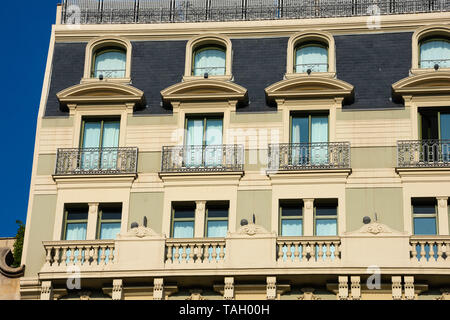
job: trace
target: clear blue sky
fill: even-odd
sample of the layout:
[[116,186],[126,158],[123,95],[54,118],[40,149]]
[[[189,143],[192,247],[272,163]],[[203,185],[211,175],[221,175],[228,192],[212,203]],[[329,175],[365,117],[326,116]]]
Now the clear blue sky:
[[29,195],[29,190],[32,166],[37,116],[38,111],[51,32],[51,25],[55,22],[57,0],[29,1],[2,1],[0,11],[1,37],[3,41],[0,52],[1,69],[2,73],[0,79],[2,115],[0,129],[3,145],[0,155],[0,166],[2,181],[0,185],[1,206],[0,211],[0,237],[15,236],[17,229],[16,220],[22,220],[25,224]]

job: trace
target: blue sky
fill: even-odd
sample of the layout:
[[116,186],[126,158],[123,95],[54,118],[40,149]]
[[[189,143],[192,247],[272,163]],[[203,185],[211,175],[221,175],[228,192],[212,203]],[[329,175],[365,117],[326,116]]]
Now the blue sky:
[[0,52],[1,70],[3,74],[0,78],[2,97],[0,107],[3,109],[0,128],[3,144],[0,160],[1,175],[2,179],[0,194],[1,199],[0,220],[0,237],[15,236],[17,229],[16,220],[26,220],[34,147],[36,124],[51,31],[51,25],[55,22],[57,0],[29,1],[3,1],[0,10],[0,19],[3,44]]

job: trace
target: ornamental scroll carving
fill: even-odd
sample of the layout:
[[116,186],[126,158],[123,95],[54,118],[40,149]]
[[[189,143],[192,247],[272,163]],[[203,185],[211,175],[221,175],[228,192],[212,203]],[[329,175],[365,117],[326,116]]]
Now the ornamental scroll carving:
[[253,223],[249,223],[249,224],[243,226],[239,229],[237,233],[240,234],[245,234],[251,236],[258,234],[265,234],[269,233],[268,231],[261,226],[257,225]]
[[120,234],[120,238],[131,238],[135,237],[140,238],[161,238],[162,236],[154,231],[153,229],[146,227],[142,226],[138,226],[138,227],[130,229],[127,233],[124,234]]

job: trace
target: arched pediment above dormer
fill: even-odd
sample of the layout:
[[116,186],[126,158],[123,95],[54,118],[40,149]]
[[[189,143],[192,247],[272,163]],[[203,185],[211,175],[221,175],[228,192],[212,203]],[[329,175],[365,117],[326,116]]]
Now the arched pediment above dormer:
[[412,96],[435,94],[450,94],[450,72],[434,71],[436,72],[432,72],[411,76],[403,79],[393,84],[392,87],[393,93],[395,97]]
[[73,86],[63,90],[56,94],[60,104],[69,106],[71,105],[94,104],[144,104],[144,92],[132,86],[124,84],[107,82],[86,83]]
[[288,100],[287,99],[334,98],[342,97],[340,98],[348,99],[352,97],[354,87],[348,83],[341,80],[317,76],[309,76],[307,77],[301,77],[290,79],[280,81],[266,88],[265,90],[268,100],[271,101],[278,99]]
[[226,81],[209,79],[203,79],[199,80],[195,80],[178,83],[167,88],[161,91],[161,95],[164,102],[173,103],[171,102],[196,101],[216,101],[220,100],[225,101],[230,101],[243,102],[247,101],[247,89],[230,81]]

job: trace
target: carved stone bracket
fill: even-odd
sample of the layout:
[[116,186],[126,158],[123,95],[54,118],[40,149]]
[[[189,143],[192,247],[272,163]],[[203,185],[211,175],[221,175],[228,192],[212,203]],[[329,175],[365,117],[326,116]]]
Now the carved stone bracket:
[[123,234],[118,234],[118,239],[129,238],[160,238],[164,237],[162,235],[157,233],[152,229],[147,227],[142,226],[138,226],[140,227],[130,229],[129,231]]

